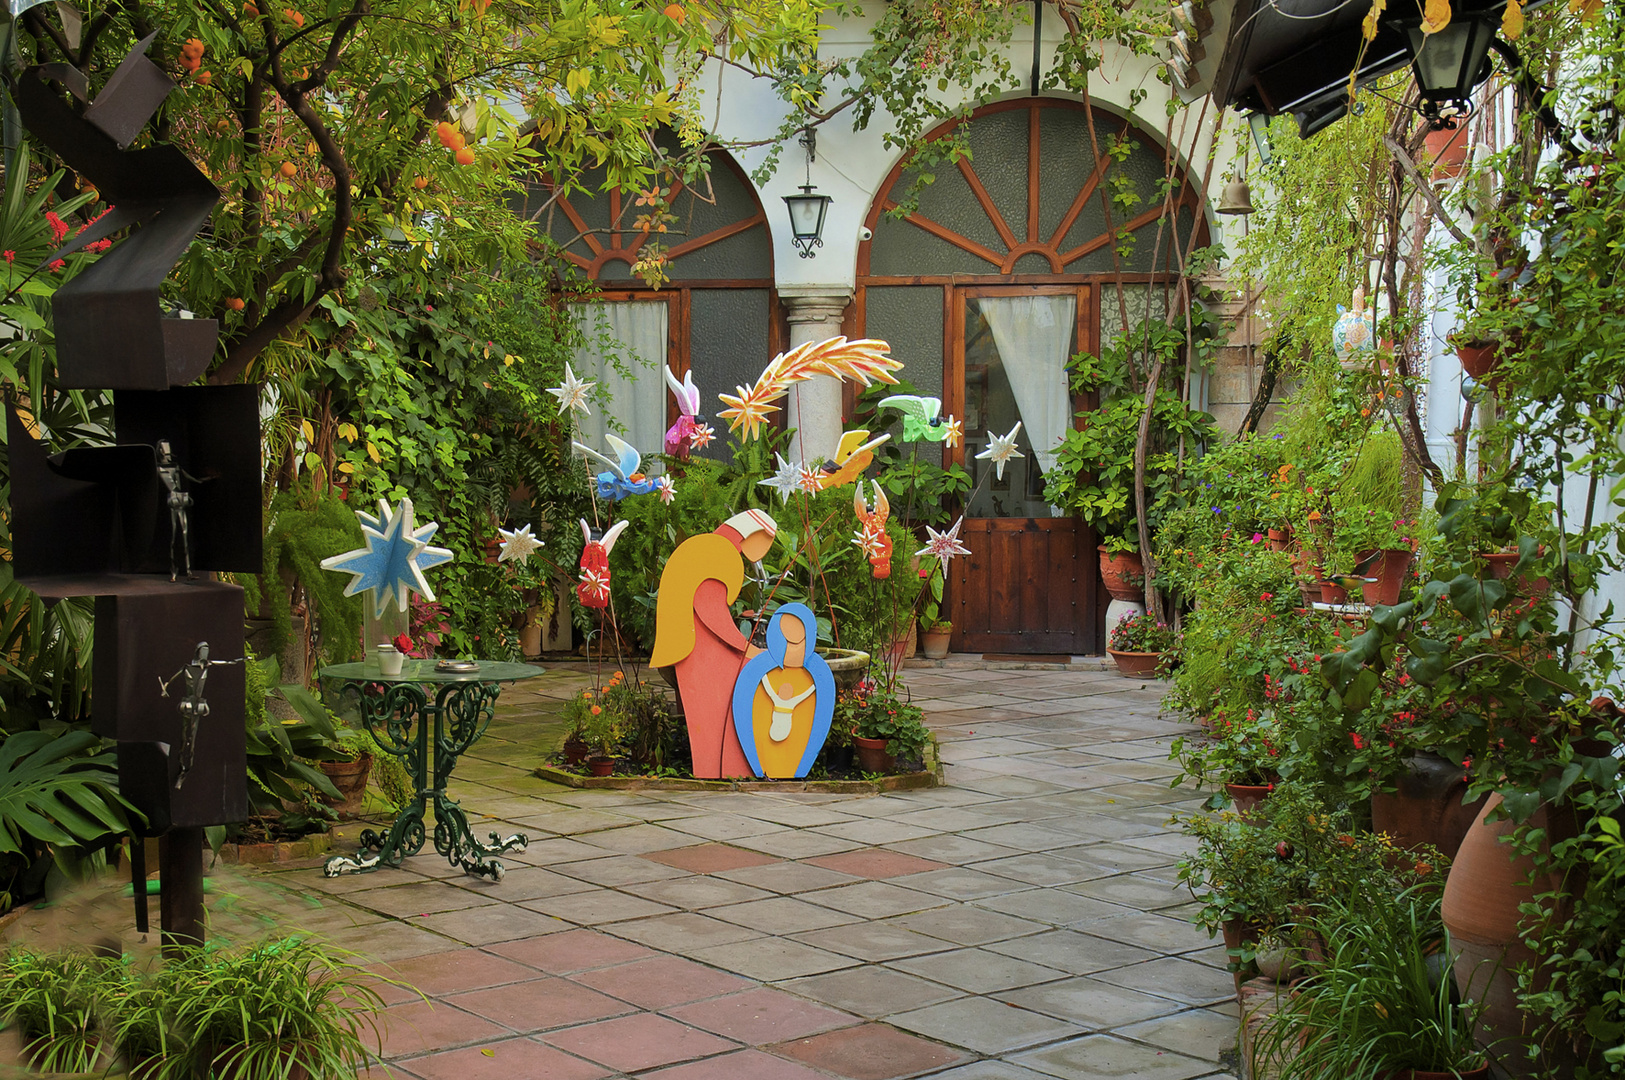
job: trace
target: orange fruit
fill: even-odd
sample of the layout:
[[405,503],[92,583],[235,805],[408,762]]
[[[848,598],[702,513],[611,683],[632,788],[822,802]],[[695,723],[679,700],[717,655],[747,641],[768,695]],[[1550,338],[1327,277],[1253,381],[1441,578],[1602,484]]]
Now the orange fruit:
[[284,177],[293,177],[297,172],[297,167],[293,162],[285,161],[280,165],[280,171]]
[[225,300],[225,305],[229,310],[240,312],[247,306],[243,299],[236,297],[232,297]]
[[291,9],[284,9],[283,14],[297,28],[302,28],[304,21],[304,16],[296,10]]
[[457,151],[455,158],[458,164],[463,165],[469,165],[475,162],[476,156],[473,150],[465,146]]
[[667,5],[664,9],[664,14],[675,21],[681,26],[686,18],[686,12],[683,7],[675,3]]
[[413,188],[420,190],[425,189],[429,182],[427,178],[422,176],[418,176],[413,181]]
[[216,131],[225,132],[229,130],[230,125],[228,119],[222,118],[215,123]]
[[180,53],[182,57],[193,59],[201,58],[205,51],[205,45],[200,39],[192,38],[181,44]]
[[258,17],[260,13],[255,4],[251,2],[245,2],[243,6],[243,12],[246,16],[253,17]]
[[212,74],[208,71],[202,71],[196,75],[196,81],[200,84],[206,86],[210,85],[212,80]]
[[437,135],[443,146],[449,149],[453,148],[453,142],[458,136],[457,127],[450,122],[442,121],[437,126]]

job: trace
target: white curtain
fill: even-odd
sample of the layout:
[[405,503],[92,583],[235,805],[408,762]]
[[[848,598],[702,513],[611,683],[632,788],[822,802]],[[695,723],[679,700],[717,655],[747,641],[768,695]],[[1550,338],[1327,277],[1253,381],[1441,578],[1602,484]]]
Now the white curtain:
[[571,305],[571,312],[588,339],[571,360],[572,368],[581,379],[597,381],[590,417],[575,416],[576,439],[603,452],[608,452],[602,436],[612,430],[638,449],[650,462],[662,449],[666,426],[665,387],[661,370],[668,358],[668,304],[662,301],[617,301]]
[[1022,423],[1040,470],[1046,472],[1055,464],[1057,448],[1073,418],[1065,367],[1076,340],[1076,299],[1074,295],[988,296],[975,300],[987,320],[1013,391]]

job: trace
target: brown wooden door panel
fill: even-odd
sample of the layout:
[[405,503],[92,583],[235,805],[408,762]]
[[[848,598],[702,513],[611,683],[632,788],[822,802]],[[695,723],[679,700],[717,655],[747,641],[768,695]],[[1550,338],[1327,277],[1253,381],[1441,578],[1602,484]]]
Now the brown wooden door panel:
[[1084,532],[1074,519],[966,519],[961,536],[974,554],[954,561],[951,587],[956,613],[953,648],[969,652],[1080,653],[1093,647],[1094,581],[1078,569],[1086,565],[1079,547]]

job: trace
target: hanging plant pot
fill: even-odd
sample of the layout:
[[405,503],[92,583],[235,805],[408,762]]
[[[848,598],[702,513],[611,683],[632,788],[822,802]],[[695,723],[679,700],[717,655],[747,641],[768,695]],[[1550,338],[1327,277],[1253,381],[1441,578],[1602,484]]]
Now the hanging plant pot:
[[1414,558],[1414,552],[1408,549],[1385,549],[1380,552],[1372,551],[1360,555],[1360,561],[1367,565],[1366,578],[1375,580],[1366,580],[1362,586],[1363,600],[1368,605],[1397,605],[1407,575]]
[[895,757],[888,752],[889,740],[868,738],[853,736],[853,752],[859,768],[866,773],[889,773],[895,768]]
[[1461,803],[1468,787],[1461,767],[1438,754],[1420,750],[1406,759],[1407,770],[1398,777],[1396,792],[1373,792],[1371,805],[1373,830],[1390,835],[1400,844],[1414,850],[1429,844],[1453,859],[1467,832],[1482,815],[1487,795],[1465,806]]
[[1108,648],[1108,653],[1116,665],[1120,674],[1130,678],[1141,678],[1156,677],[1162,654],[1158,652],[1121,651]]
[[1104,586],[1113,599],[1133,603],[1143,603],[1145,574],[1142,559],[1137,552],[1111,552],[1103,544],[1098,549],[1100,556],[1100,568]]
[[1485,383],[1493,389],[1495,380],[1492,376],[1500,361],[1499,341],[1465,343],[1457,346],[1456,352],[1463,371],[1476,381]]
[[1469,149],[1466,126],[1459,126],[1453,129],[1444,129],[1428,132],[1424,139],[1425,155],[1432,167],[1433,180],[1447,180],[1457,178],[1463,170]]

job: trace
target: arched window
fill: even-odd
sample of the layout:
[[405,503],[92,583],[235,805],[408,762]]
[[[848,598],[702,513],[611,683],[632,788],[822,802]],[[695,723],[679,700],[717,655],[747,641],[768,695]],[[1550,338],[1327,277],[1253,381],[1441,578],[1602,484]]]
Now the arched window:
[[[601,286],[599,301],[578,306],[577,314],[590,339],[573,364],[578,374],[605,383],[614,405],[611,415],[645,456],[658,452],[665,427],[675,419],[674,406],[664,388],[659,365],[668,363],[679,376],[691,369],[707,403],[718,393],[754,379],[765,362],[783,345],[766,216],[747,177],[730,156],[720,149],[709,152],[708,182],[691,189],[673,183],[671,212],[678,218],[664,233],[648,233],[634,225],[647,208],[636,206],[637,193],[614,189],[602,192],[603,170],[587,174],[585,185],[594,195],[576,193],[554,199],[552,187],[540,181],[527,186],[527,213],[563,251],[563,256]],[[669,283],[649,289],[631,270],[652,236],[667,246]],[[594,409],[594,417],[580,426],[585,439],[601,439],[607,421]],[[618,356],[611,360],[599,343],[606,337],[619,344]]]
[[965,443],[943,455],[977,475],[990,430],[1003,434],[1020,421],[1022,459],[987,479],[965,511],[971,558],[956,560],[951,608],[957,649],[1044,653],[1099,652],[1104,602],[1093,560],[1094,537],[1071,519],[1056,516],[1043,497],[1043,472],[1075,414],[1094,403],[1070,397],[1064,366],[1068,358],[1116,331],[1122,321],[1119,287],[1131,321],[1162,312],[1162,298],[1196,229],[1199,243],[1207,242],[1199,195],[1175,169],[1171,213],[1164,197],[1165,155],[1158,143],[1126,120],[1096,108],[1093,138],[1081,103],[1027,97],[991,105],[937,131],[939,136],[962,123],[971,156],[954,166],[939,166],[906,217],[892,214],[914,188],[915,174],[900,164],[881,187],[865,220],[874,235],[859,248],[855,321],[862,334],[890,341],[908,379],[965,422]]

